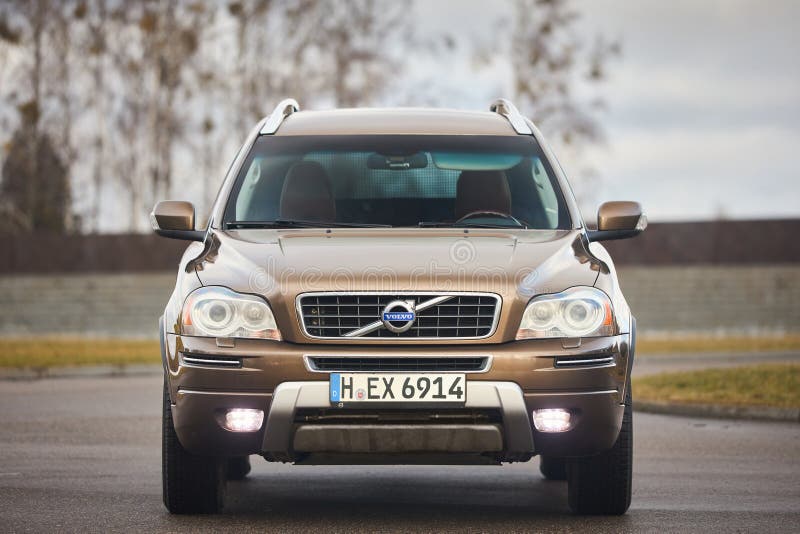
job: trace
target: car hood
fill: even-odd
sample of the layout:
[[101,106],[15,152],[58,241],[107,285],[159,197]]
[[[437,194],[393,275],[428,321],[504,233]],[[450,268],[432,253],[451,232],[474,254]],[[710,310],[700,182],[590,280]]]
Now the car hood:
[[[435,292],[488,292],[500,295],[504,301],[501,320],[518,321],[525,304],[536,294],[555,293],[576,285],[593,286],[602,264],[588,253],[578,230],[538,230],[516,231],[481,229],[325,229],[212,231],[204,251],[192,264],[202,284],[226,286],[237,291],[262,295],[268,300],[279,322],[297,323],[295,300],[300,293],[324,291],[406,293],[418,291]],[[308,342],[298,330],[282,328],[286,340]]]

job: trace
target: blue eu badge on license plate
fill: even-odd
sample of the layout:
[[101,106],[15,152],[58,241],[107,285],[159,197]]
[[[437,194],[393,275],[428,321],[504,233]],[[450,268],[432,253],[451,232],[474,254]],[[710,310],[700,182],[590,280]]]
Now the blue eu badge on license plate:
[[329,382],[330,384],[330,398],[331,402],[341,402],[341,377],[339,373],[331,373]]

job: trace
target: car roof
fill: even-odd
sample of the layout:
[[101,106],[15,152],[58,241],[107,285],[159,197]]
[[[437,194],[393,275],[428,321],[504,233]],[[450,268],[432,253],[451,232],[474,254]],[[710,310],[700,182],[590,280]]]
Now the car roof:
[[283,136],[314,135],[407,134],[430,135],[497,135],[516,136],[517,134],[507,119],[497,113],[440,109],[410,108],[361,108],[357,109],[341,109],[321,111],[297,111],[287,116],[274,134]]

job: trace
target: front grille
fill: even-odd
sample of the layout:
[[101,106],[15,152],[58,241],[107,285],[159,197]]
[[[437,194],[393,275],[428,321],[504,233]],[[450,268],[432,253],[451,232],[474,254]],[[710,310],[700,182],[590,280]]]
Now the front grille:
[[428,372],[451,371],[472,372],[486,370],[488,363],[487,357],[389,357],[332,357],[312,356],[308,358],[309,365],[313,370],[322,371],[344,372],[353,371],[369,371]]
[[341,294],[316,293],[300,295],[298,299],[298,310],[305,333],[313,338],[340,338],[359,329],[381,321],[383,308],[393,300],[413,301],[417,307],[424,307],[425,302],[438,297],[446,297],[447,299],[426,309],[417,310],[415,320],[411,328],[404,332],[395,333],[382,326],[353,338],[372,339],[378,338],[411,339],[441,339],[445,338],[472,339],[487,337],[494,332],[499,313],[500,297],[493,294]]

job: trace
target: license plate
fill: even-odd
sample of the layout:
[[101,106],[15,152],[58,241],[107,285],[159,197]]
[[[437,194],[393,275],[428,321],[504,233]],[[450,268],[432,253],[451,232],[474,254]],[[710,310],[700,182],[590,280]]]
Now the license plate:
[[434,402],[464,403],[466,399],[466,379],[464,374],[408,374],[330,373],[330,399],[332,403],[353,403]]

